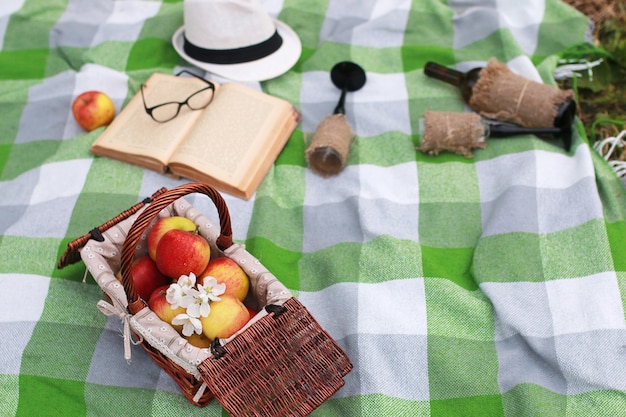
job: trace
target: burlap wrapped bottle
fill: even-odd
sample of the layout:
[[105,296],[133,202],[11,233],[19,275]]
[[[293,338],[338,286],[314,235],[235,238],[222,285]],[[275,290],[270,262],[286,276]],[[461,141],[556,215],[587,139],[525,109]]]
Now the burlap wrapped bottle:
[[339,113],[330,115],[323,119],[318,126],[314,135],[305,153],[307,163],[310,168],[319,175],[325,177],[336,175],[345,167],[350,148],[355,136],[344,114]]
[[472,93],[468,103],[470,107],[486,118],[509,122],[531,128],[551,127],[555,125],[555,121],[560,110],[566,103],[574,100],[574,94],[572,90],[563,90],[553,86],[539,83],[513,73],[506,65],[491,58],[486,67],[480,70],[479,76],[472,89]]
[[485,133],[481,117],[475,113],[462,113],[444,112],[426,111],[422,120],[423,126],[422,140],[418,150],[436,155],[443,151],[451,151],[469,158],[473,156],[472,149],[478,148],[483,150],[486,146],[485,137]]

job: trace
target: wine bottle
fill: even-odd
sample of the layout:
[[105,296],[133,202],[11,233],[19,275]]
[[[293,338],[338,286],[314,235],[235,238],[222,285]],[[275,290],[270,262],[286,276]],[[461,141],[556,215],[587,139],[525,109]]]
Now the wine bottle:
[[479,78],[479,74],[482,68],[480,67],[471,69],[471,70],[465,73],[448,67],[443,66],[434,62],[426,62],[424,69],[424,74],[430,77],[443,81],[460,89],[463,99],[469,104],[472,94],[474,85],[475,85]]
[[[473,68],[467,72],[463,72],[432,62],[426,62],[424,69],[424,74],[459,88],[464,101],[474,110],[489,118],[493,118],[495,114],[499,115],[499,120],[510,122],[526,127],[538,128],[553,127],[566,129],[570,128],[575,116],[577,107],[573,97],[573,93],[563,91],[555,87],[534,82],[512,73],[502,64],[491,60],[488,65],[491,70],[490,76],[494,82],[493,77],[505,78],[509,86],[517,84],[522,95],[530,90],[523,86],[531,83],[536,96],[524,108],[520,108],[521,97],[507,96],[508,92],[498,91],[481,91],[478,98],[475,87],[482,79],[484,67]],[[489,108],[497,103],[502,108]],[[554,107],[553,102],[558,103]],[[541,113],[541,117],[536,116]]]
[[420,134],[422,138],[420,150],[435,154],[443,150],[451,151],[471,157],[471,149],[486,147],[486,141],[491,138],[508,138],[523,135],[535,135],[543,139],[562,139],[566,150],[569,151],[571,144],[571,129],[566,127],[528,128],[509,123],[484,118],[473,112],[466,112],[458,113],[448,112],[426,111],[419,121]]
[[349,151],[355,136],[345,116],[345,101],[347,92],[357,91],[366,83],[366,73],[358,64],[348,61],[343,61],[334,65],[330,73],[332,83],[341,90],[340,98],[332,114],[324,118],[318,125],[311,141],[305,152],[307,164],[316,174],[326,177],[337,175],[345,166]]

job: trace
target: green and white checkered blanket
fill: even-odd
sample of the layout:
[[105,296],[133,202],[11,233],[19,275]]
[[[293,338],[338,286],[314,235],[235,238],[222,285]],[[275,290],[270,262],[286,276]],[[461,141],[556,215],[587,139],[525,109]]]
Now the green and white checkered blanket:
[[[419,119],[426,110],[466,111],[456,88],[423,76],[424,63],[430,60],[465,70],[495,57],[529,78],[550,83],[561,52],[586,41],[588,19],[558,0],[367,0],[263,0],[270,13],[291,26],[300,36],[304,50],[297,65],[283,76],[254,86],[291,101],[303,114],[302,121],[250,202],[225,195],[232,217],[234,236],[287,286],[347,352],[355,365],[343,388],[313,413],[318,416],[626,416],[626,330],[624,311],[626,296],[626,195],[624,186],[604,160],[588,145],[578,121],[571,151],[566,152],[558,141],[544,141],[532,136],[491,141],[470,160],[455,154],[426,155],[418,151]],[[0,17],[0,416],[225,416],[216,400],[200,409],[182,397],[177,385],[136,345],[130,363],[124,361],[120,319],[103,316],[95,306],[103,296],[81,262],[58,271],[54,265],[67,243],[161,188],[184,183],[138,167],[91,155],[87,149],[103,129],[85,134],[69,113],[72,99],[87,89],[102,90],[112,97],[118,112],[152,72],[172,73],[191,66],[176,55],[169,38],[183,23],[181,0],[1,0]],[[305,141],[335,105],[340,93],[330,82],[329,69],[343,59],[357,62],[367,70],[366,87],[347,96],[346,113],[357,137],[344,172],[326,180],[307,170],[304,157]],[[191,196],[191,202],[210,217],[215,215],[207,198]]]

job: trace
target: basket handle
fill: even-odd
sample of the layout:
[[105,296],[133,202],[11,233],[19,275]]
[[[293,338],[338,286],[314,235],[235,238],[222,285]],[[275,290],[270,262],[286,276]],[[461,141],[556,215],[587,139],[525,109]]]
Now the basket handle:
[[137,245],[143,234],[151,223],[161,211],[180,198],[193,193],[201,193],[211,198],[217,209],[220,225],[220,234],[216,241],[218,248],[224,250],[233,244],[232,233],[229,211],[223,198],[215,188],[203,183],[187,183],[166,191],[161,194],[149,204],[133,223],[123,244],[121,255],[121,267],[122,283],[127,296],[129,313],[135,314],[145,306],[145,302],[140,298],[135,289],[131,275],[131,267]]

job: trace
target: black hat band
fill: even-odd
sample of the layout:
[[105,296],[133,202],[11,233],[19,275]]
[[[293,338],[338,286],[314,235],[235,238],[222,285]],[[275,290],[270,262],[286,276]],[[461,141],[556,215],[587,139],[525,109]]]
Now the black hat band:
[[283,42],[282,38],[276,30],[271,37],[257,44],[239,48],[227,49],[209,49],[200,47],[188,41],[183,32],[184,43],[183,47],[186,54],[190,57],[206,63],[221,64],[235,64],[253,61],[263,58],[273,53],[279,49]]

